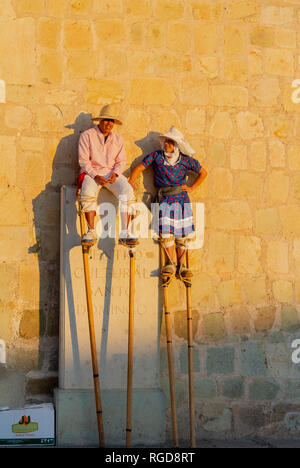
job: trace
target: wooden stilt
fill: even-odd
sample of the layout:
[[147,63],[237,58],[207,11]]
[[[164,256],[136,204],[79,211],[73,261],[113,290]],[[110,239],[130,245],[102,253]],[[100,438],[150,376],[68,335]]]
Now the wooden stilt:
[[[172,331],[171,316],[169,304],[168,287],[169,283],[170,283],[169,279],[162,278],[162,282],[164,302],[165,322],[166,332],[167,348],[168,360],[169,378],[170,398],[171,404],[172,422],[172,426],[174,447],[179,447],[178,438],[178,429],[177,425],[176,404],[175,385],[174,372],[173,357],[172,342]],[[162,246],[160,242],[161,269],[164,265],[164,254]]]
[[128,361],[127,384],[127,409],[126,432],[126,447],[129,448],[131,447],[132,435],[132,397],[133,375],[133,356],[134,334],[134,305],[135,283],[135,253],[133,249],[129,249],[130,263],[130,273],[129,296],[129,314],[128,337]]
[[[195,425],[195,419],[194,396],[194,379],[193,346],[193,330],[192,323],[193,317],[191,305],[191,281],[185,281],[186,291],[187,315],[187,323],[188,345],[188,363],[189,385],[189,405],[190,427],[190,443],[192,448],[196,448]],[[189,267],[188,248],[186,251],[186,263],[188,269]]]
[[[95,242],[93,243],[82,243],[83,260],[84,266],[85,282],[88,316],[89,328],[91,351],[93,375],[95,399],[96,405],[96,413],[98,430],[99,444],[100,448],[105,446],[104,435],[101,400],[100,383],[96,346],[94,323],[92,299],[91,294],[91,288],[89,264],[89,250]],[[85,232],[85,224],[84,213],[79,209],[81,232],[82,237]]]

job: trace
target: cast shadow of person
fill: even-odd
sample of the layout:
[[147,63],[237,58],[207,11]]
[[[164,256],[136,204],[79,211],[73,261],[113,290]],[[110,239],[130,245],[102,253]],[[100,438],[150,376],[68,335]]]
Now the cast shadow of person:
[[[62,138],[56,148],[52,163],[52,169],[51,180],[45,185],[45,189],[40,192],[32,201],[34,217],[35,244],[29,247],[28,252],[38,257],[40,279],[39,296],[40,329],[39,344],[39,358],[38,369],[50,372],[58,372],[58,351],[59,321],[60,289],[60,192],[62,186],[73,186],[75,191],[77,176],[79,172],[78,159],[78,145],[80,134],[93,126],[90,114],[80,113],[73,124],[65,126],[74,132]],[[66,300],[68,300],[70,325],[73,331],[71,340],[74,365],[80,367],[80,359],[74,299],[72,284],[68,282],[66,290]],[[73,211],[67,226],[63,226],[64,234],[73,239],[75,245],[80,244],[80,237],[77,233],[77,211],[74,203]],[[64,272],[66,277],[71,278],[69,254],[65,252],[65,259]],[[52,338],[47,341],[43,338]]]

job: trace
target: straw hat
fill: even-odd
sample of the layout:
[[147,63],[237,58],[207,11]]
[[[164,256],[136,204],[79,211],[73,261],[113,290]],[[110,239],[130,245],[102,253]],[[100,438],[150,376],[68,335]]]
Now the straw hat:
[[189,143],[184,140],[184,135],[178,130],[173,126],[172,126],[167,133],[163,135],[159,135],[158,138],[162,144],[165,139],[169,139],[172,140],[176,142],[181,153],[185,154],[186,155],[191,155],[195,153],[195,151],[189,144]]
[[110,105],[106,105],[101,109],[99,117],[95,117],[91,119],[94,121],[99,121],[103,119],[113,119],[116,125],[122,125],[122,121],[120,119],[120,111],[119,106],[118,106],[114,104],[108,104]]

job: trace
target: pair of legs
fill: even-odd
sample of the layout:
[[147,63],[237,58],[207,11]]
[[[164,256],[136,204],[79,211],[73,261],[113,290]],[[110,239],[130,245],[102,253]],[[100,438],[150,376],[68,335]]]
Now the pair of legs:
[[174,242],[172,246],[166,246],[165,251],[165,260],[167,264],[170,261],[174,262],[174,253],[175,247],[176,245],[176,253],[177,265],[183,263],[184,259],[185,250],[186,250],[182,245],[175,242],[175,244],[174,246]]
[[165,257],[165,265],[162,270],[163,274],[170,275],[175,274],[174,256],[174,252],[176,249],[177,269],[178,274],[180,271],[181,276],[186,278],[191,277],[191,272],[185,267],[184,263],[184,259],[187,248],[188,238],[175,238],[171,235],[169,238],[165,238],[161,237],[161,241],[163,245],[164,249]]
[[[112,192],[117,199],[121,202],[120,212],[121,222],[121,233],[120,237],[123,237],[127,233],[128,225],[134,214],[134,209],[135,195],[132,187],[128,182],[126,176],[120,175],[113,184],[106,183],[105,188]],[[95,230],[95,220],[97,205],[97,198],[99,191],[102,187],[102,186],[96,183],[94,179],[87,175],[86,174],[83,181],[79,200],[86,218],[89,230]]]

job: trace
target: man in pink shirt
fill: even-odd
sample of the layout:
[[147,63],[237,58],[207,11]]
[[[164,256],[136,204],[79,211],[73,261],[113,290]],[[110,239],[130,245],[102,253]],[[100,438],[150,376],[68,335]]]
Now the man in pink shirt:
[[122,173],[126,164],[126,156],[123,139],[119,134],[112,132],[115,124],[122,125],[122,122],[117,118],[112,106],[108,105],[102,109],[99,117],[93,119],[93,121],[99,121],[99,124],[81,134],[78,147],[79,157],[79,163],[81,170],[80,179],[83,179],[79,200],[86,217],[88,226],[88,230],[83,236],[82,241],[87,242],[92,242],[97,239],[95,228],[95,219],[97,204],[97,196],[100,188],[104,187],[111,191],[122,203],[121,214],[121,231],[119,241],[122,244],[130,244],[133,240],[128,234],[127,228],[130,220],[130,216],[134,214],[134,207],[135,195],[132,187]]

